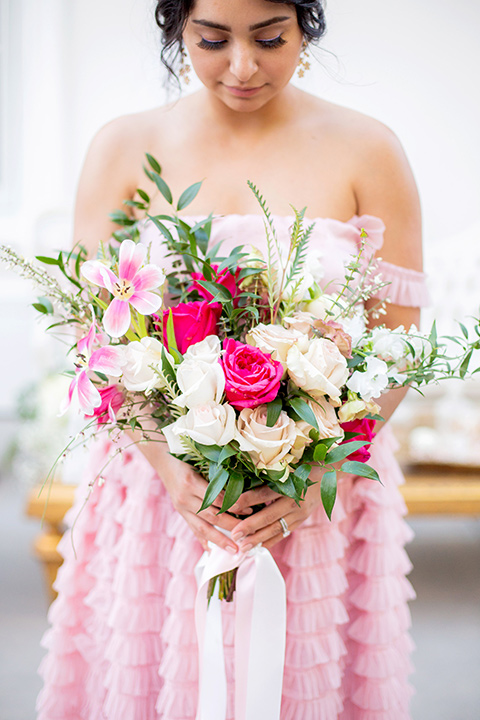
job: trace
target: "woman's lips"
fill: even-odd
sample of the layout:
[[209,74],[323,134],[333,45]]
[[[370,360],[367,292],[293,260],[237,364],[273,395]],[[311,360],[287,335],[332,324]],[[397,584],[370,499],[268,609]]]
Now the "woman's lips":
[[259,86],[250,88],[244,88],[233,86],[229,86],[225,85],[226,89],[232,94],[238,97],[250,97],[256,94],[262,90],[263,86]]

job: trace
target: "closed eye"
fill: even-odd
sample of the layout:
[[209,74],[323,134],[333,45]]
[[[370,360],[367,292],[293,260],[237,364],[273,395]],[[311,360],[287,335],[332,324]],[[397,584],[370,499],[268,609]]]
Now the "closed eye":
[[[281,47],[288,42],[280,35],[271,39],[261,39],[255,41],[263,48],[270,49]],[[207,50],[213,50],[213,51],[222,49],[227,44],[227,40],[210,41],[202,37],[202,39],[196,44],[199,48]]]

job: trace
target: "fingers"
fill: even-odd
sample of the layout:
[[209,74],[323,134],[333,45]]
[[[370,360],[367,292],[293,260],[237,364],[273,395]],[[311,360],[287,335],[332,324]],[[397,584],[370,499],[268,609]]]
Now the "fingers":
[[[298,506],[289,498],[282,497],[260,511],[240,522],[236,526],[232,531],[232,539],[237,542],[248,536],[249,541],[253,537],[261,530],[277,522],[276,532],[280,531],[278,521],[280,517],[285,517],[291,513]],[[266,537],[271,537],[271,531]],[[264,540],[259,540],[256,542],[261,542]]]
[[213,507],[210,507],[198,514],[198,516],[208,522],[209,524],[218,526],[230,532],[238,525],[239,520],[226,513],[218,514],[217,510]]
[[248,509],[252,513],[251,509],[253,506],[278,500],[279,496],[278,494],[267,486],[263,486],[255,489],[250,490],[243,494],[241,496],[237,501],[229,510],[230,513],[242,515],[243,514],[248,514]]
[[211,542],[233,555],[237,553],[239,549],[237,545],[228,537],[218,530],[212,525],[198,516],[194,516],[191,520],[190,524],[196,535],[204,547],[206,543]]

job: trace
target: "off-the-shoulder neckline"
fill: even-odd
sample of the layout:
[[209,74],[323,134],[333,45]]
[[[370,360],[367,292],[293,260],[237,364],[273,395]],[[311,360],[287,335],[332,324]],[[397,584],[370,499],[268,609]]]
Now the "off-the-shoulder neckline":
[[[383,225],[382,219],[377,216],[366,213],[359,215],[353,215],[348,221],[340,220],[336,218],[319,216],[315,217],[304,216],[304,222],[332,222],[347,226],[354,226],[361,220],[365,218],[371,219]],[[212,215],[214,220],[234,218],[235,219],[249,219],[254,218],[263,219],[263,215],[254,213],[233,213],[219,214],[221,213]],[[181,215],[180,218],[186,221],[193,220],[197,221],[208,217],[208,213],[207,215],[197,213],[190,215]],[[272,220],[294,221],[295,215],[284,215],[271,213]]]

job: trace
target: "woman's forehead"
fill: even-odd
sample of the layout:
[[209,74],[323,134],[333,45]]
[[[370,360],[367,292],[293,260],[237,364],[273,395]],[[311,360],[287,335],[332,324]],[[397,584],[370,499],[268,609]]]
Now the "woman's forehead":
[[207,20],[232,28],[236,25],[248,26],[248,29],[254,29],[256,25],[274,20],[281,21],[296,17],[295,7],[290,4],[281,2],[273,2],[269,0],[195,0],[190,15],[191,20]]

